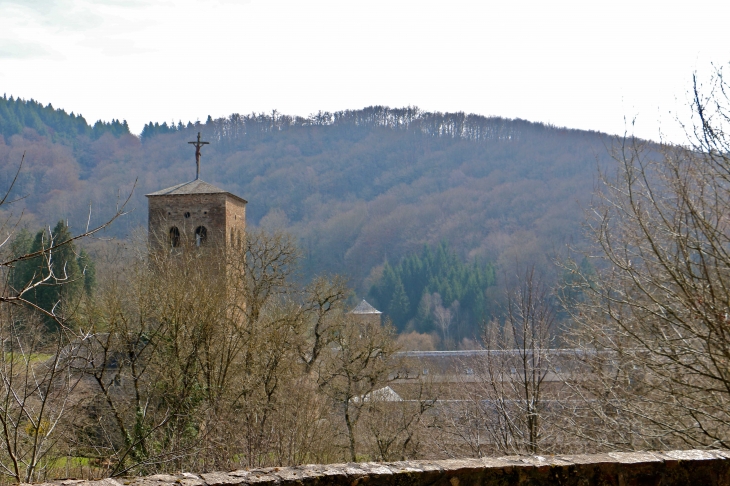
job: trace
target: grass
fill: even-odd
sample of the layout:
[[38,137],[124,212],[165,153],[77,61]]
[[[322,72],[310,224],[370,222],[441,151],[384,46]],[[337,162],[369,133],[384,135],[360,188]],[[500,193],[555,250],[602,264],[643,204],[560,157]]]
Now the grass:
[[65,457],[60,457],[53,460],[48,463],[48,468],[51,469],[74,468],[74,467],[89,466],[91,462],[91,459],[87,457],[79,457],[63,456]]
[[[31,364],[33,364],[49,360],[54,356],[53,354],[43,353],[31,353],[30,355],[26,355],[20,354],[19,357],[21,360],[28,359]],[[14,357],[14,353],[5,353],[5,361],[10,362]]]

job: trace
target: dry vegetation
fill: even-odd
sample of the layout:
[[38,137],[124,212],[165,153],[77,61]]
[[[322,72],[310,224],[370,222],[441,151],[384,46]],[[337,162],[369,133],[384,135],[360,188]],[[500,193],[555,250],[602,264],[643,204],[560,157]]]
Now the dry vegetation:
[[[347,313],[348,290],[340,277],[319,277],[304,286],[296,274],[301,256],[290,235],[252,230],[240,247],[224,254],[193,248],[148,253],[146,244],[110,243],[97,252],[98,285],[92,294],[81,293],[50,308],[36,306],[30,297],[33,287],[69,285],[69,278],[53,260],[74,242],[53,240],[36,254],[12,256],[2,244],[3,291],[0,295],[0,471],[9,481],[26,482],[52,477],[126,475],[170,471],[198,471],[336,461],[381,460],[472,455],[727,446],[730,433],[730,158],[725,126],[730,117],[722,72],[718,70],[713,91],[706,97],[698,87],[694,93],[694,147],[646,148],[630,137],[617,141],[617,174],[602,174],[587,230],[595,249],[586,255],[594,264],[564,262],[568,275],[558,303],[532,266],[505,293],[505,313],[483,327],[482,352],[472,352],[444,372],[426,374],[426,362],[398,352],[398,342],[428,351],[435,344],[420,334],[396,336],[391,325]],[[12,270],[20,262],[41,257],[37,273],[22,285],[10,285]],[[567,323],[559,334],[557,320]],[[13,225],[2,229],[12,237]]]
[[4,440],[0,461],[6,476],[24,482],[66,474],[104,476],[187,470],[198,471],[363,459],[402,459],[418,450],[417,427],[425,409],[411,404],[382,405],[378,391],[394,379],[395,334],[390,326],[348,314],[343,306],[348,292],[340,278],[320,278],[305,286],[296,285],[295,274],[299,253],[288,235],[250,232],[239,248],[226,254],[194,248],[148,254],[145,246],[111,244],[106,253],[97,255],[99,283],[93,295],[80,294],[70,313],[43,316],[57,324],[52,332],[23,295],[23,290],[9,288],[4,310],[2,333],[6,365],[0,372],[5,388],[5,404],[0,409]]

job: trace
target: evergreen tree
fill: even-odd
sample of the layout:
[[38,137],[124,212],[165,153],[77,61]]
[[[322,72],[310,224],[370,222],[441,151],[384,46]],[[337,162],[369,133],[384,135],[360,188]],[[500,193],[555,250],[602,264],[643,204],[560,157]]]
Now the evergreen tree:
[[[31,265],[30,260],[23,260],[16,263],[10,270],[9,280],[12,287],[16,291],[20,291],[26,283],[33,279],[31,270],[30,272]],[[13,259],[30,253],[34,238],[26,228],[22,228],[16,235],[10,245],[10,249]]]
[[381,279],[371,288],[370,297],[373,301],[385,314],[389,316],[398,330],[403,331],[410,320],[415,320],[415,329],[422,332],[427,332],[433,329],[433,321],[428,315],[427,297],[433,293],[440,294],[444,307],[450,307],[453,303],[457,302],[466,325],[461,327],[466,337],[478,334],[478,323],[492,316],[484,291],[495,282],[494,268],[488,264],[481,264],[475,260],[470,266],[466,264],[443,242],[433,250],[425,246],[420,256],[416,254],[408,255],[394,267],[386,263]]
[[0,133],[7,138],[11,136],[22,132],[24,128],[31,128],[41,135],[52,136],[53,141],[72,142],[77,136],[90,136],[95,139],[107,132],[117,137],[121,135],[130,133],[126,121],[113,120],[109,123],[98,121],[92,128],[81,115],[69,114],[61,109],[56,109],[50,104],[45,106],[32,99],[26,100],[10,97],[0,97]]
[[78,266],[84,278],[83,279],[84,289],[87,294],[91,294],[96,282],[95,264],[88,253],[83,249],[81,249],[77,258]]
[[29,302],[48,312],[52,311],[57,315],[66,317],[84,290],[90,294],[95,283],[95,268],[90,256],[83,250],[77,254],[75,246],[71,240],[72,236],[64,221],[59,221],[50,233],[46,230],[38,231],[33,239],[26,229],[19,232],[11,247],[15,256],[30,254],[56,246],[55,249],[38,256],[20,261],[16,264],[11,273],[11,284],[15,292],[20,292],[27,287],[33,286],[23,294]]
[[401,324],[401,331],[410,314],[410,303],[405,291],[404,287],[400,279],[397,279],[391,300],[388,305],[388,314],[392,320]]

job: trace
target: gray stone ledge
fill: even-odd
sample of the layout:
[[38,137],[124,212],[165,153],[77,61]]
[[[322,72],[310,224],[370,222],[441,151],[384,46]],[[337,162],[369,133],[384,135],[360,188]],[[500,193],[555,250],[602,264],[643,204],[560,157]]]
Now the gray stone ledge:
[[687,450],[659,452],[628,452],[587,455],[523,456],[471,459],[456,459],[432,461],[407,461],[387,463],[353,463],[239,470],[229,472],[164,474],[134,478],[87,481],[69,479],[45,483],[41,486],[230,486],[238,485],[275,486],[369,486],[392,485],[400,486],[543,485],[587,486],[596,485],[635,486],[652,485],[730,486],[730,452],[715,450]]

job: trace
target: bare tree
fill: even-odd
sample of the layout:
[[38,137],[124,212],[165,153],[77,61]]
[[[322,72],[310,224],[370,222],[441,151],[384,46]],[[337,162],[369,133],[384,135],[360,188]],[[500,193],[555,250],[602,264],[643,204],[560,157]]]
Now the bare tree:
[[73,351],[68,348],[69,334],[64,328],[52,335],[47,334],[44,322],[36,315],[18,307],[5,305],[0,308],[0,345],[0,430],[1,450],[0,471],[18,482],[31,482],[40,478],[47,468],[49,456],[54,457],[52,450],[63,440],[63,428],[69,418],[69,413],[76,405],[73,392],[79,381],[70,372],[68,359],[73,357]]
[[453,319],[453,315],[450,309],[443,306],[441,295],[435,292],[432,296],[433,315],[436,323],[441,331],[444,343],[448,345],[449,339],[449,332]]
[[331,398],[340,413],[345,426],[348,456],[349,460],[356,461],[358,448],[358,424],[363,414],[376,400],[376,393],[396,378],[390,374],[393,369],[391,361],[393,354],[397,350],[392,326],[368,319],[360,319],[350,314],[342,314],[327,356],[322,359],[316,370],[319,384],[324,394]]
[[[159,390],[169,384],[163,378],[157,359],[171,324],[166,318],[165,307],[160,307],[160,299],[170,298],[169,293],[161,293],[157,282],[166,281],[153,279],[143,260],[131,261],[125,259],[117,262],[112,271],[107,270],[94,298],[84,310],[81,326],[84,331],[72,345],[80,351],[72,362],[73,371],[81,378],[86,399],[75,443],[77,450],[107,466],[107,474],[114,475],[124,473],[134,467],[141,469],[160,461],[166,448],[155,447],[151,444],[157,432],[181,412],[174,407],[180,402],[166,403],[159,400]],[[181,402],[190,390],[177,390]],[[174,277],[168,274],[163,277]]]
[[[148,257],[133,259],[109,273],[88,311],[87,361],[78,360],[78,371],[89,378],[97,397],[87,412],[87,430],[77,438],[87,452],[108,463],[111,475],[186,469],[203,470],[280,465],[307,458],[326,457],[332,445],[322,439],[333,432],[320,418],[329,411],[307,369],[316,363],[321,350],[331,339],[329,314],[341,310],[346,290],[339,279],[320,279],[303,288],[294,281],[298,252],[289,235],[249,232],[238,251],[219,252],[183,245],[172,251],[152,251]],[[296,416],[305,421],[293,428]],[[233,428],[239,432],[232,438],[229,431]]]
[[[70,323],[77,317],[70,311],[59,312],[61,302],[56,302],[49,308],[41,307],[28,298],[32,290],[44,286],[65,286],[73,283],[64,263],[56,264],[55,259],[61,251],[80,239],[87,238],[102,230],[123,214],[126,200],[106,222],[96,227],[90,226],[91,212],[85,229],[82,233],[57,240],[49,228],[48,238],[38,251],[18,255],[9,252],[9,245],[22,219],[10,216],[1,223],[0,258],[0,338],[2,346],[0,350],[0,441],[2,448],[0,471],[19,482],[30,482],[38,479],[48,464],[48,456],[63,437],[62,425],[69,417],[69,411],[75,407],[76,401],[73,394],[80,380],[71,373],[70,365],[75,358],[77,349],[70,345],[76,337],[76,328]],[[11,285],[11,276],[15,266],[31,259],[41,260],[40,264],[32,276],[18,285]],[[0,201],[0,207],[6,207],[23,197],[13,199],[12,193],[23,165],[22,159],[14,176]],[[43,321],[55,323],[56,331],[50,334],[43,327]]]
[[555,311],[550,292],[532,267],[519,276],[520,286],[507,290],[506,311],[503,322],[493,321],[485,325],[483,336],[484,350],[474,360],[463,363],[474,379],[464,385],[468,398],[464,403],[465,408],[456,410],[454,422],[456,433],[470,447],[473,454],[482,455],[490,453],[528,453],[549,452],[556,447],[554,440],[555,430],[548,417],[556,417],[555,403],[559,392],[547,379],[552,370],[550,360],[555,340]]
[[[592,422],[605,422],[622,447],[655,446],[730,447],[730,250],[730,140],[726,132],[730,118],[730,100],[722,69],[717,69],[708,90],[695,81],[691,104],[693,118],[686,128],[690,138],[688,147],[647,144],[628,136],[618,140],[614,153],[617,164],[616,175],[602,174],[588,231],[599,249],[593,256],[597,275],[584,275],[577,287],[579,298],[570,305],[574,322],[573,341],[596,359],[587,364],[595,371],[584,385],[573,383],[586,399]],[[586,436],[595,437],[605,433],[585,427]],[[571,268],[579,274],[578,265]]]
[[421,375],[412,376],[407,373],[401,363],[392,364],[392,376],[394,380],[405,377],[416,390],[415,396],[401,397],[389,387],[381,389],[380,393],[371,393],[366,411],[366,416],[363,421],[367,430],[367,436],[364,441],[369,442],[370,455],[379,461],[391,461],[413,459],[423,454],[428,433],[433,421],[429,415],[436,403],[432,381]]
[[[13,255],[6,252],[11,241],[21,222],[21,217],[13,219],[12,214],[0,223],[0,250],[2,254],[0,261],[0,270],[2,270],[2,292],[0,292],[0,303],[16,304],[31,308],[53,320],[64,319],[55,312],[58,306],[54,306],[50,309],[43,309],[25,297],[32,289],[46,285],[62,285],[70,283],[64,265],[59,266],[60,271],[54,269],[54,257],[60,248],[70,245],[77,241],[90,237],[101,231],[113,223],[116,219],[125,214],[125,208],[132,196],[131,191],[126,199],[117,204],[115,213],[103,223],[95,227],[91,225],[91,209],[90,207],[86,226],[81,233],[58,241],[49,227],[47,240],[38,251],[17,255]],[[32,277],[14,288],[10,284],[9,274],[17,263],[40,257],[43,263]],[[24,155],[16,172],[4,194],[0,199],[0,208],[5,208],[26,196],[12,198],[13,190],[23,166]]]

